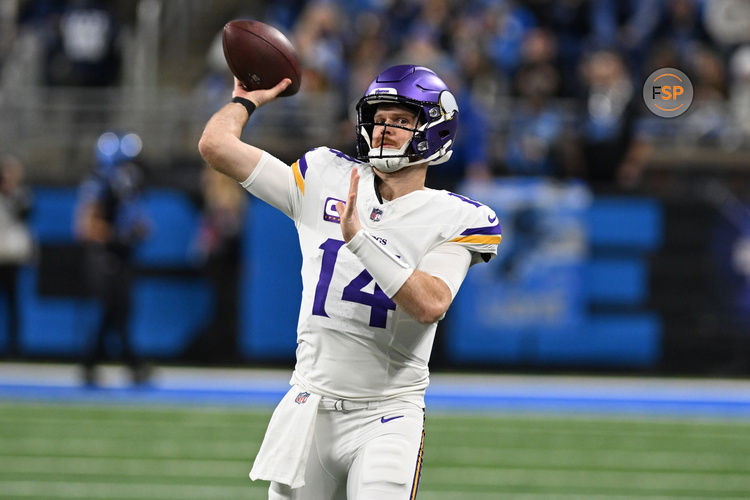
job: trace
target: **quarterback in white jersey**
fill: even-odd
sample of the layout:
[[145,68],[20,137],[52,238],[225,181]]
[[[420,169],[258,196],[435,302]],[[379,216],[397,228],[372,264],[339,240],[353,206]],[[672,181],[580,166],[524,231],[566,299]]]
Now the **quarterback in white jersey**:
[[416,499],[422,458],[424,393],[429,381],[428,363],[438,321],[443,317],[471,265],[494,257],[501,238],[499,221],[492,209],[462,196],[424,187],[427,167],[449,159],[458,121],[458,107],[449,89],[429,68],[405,65],[390,68],[376,77],[357,106],[358,159],[324,146],[308,152],[290,167],[264,151],[239,141],[241,131],[254,109],[274,99],[288,84],[286,79],[273,89],[247,92],[236,82],[233,102],[217,112],[208,123],[200,143],[201,153],[210,166],[238,180],[247,191],[289,215],[297,228],[302,255],[303,292],[297,332],[297,359],[290,390],[274,412],[250,478],[270,480],[269,499]]

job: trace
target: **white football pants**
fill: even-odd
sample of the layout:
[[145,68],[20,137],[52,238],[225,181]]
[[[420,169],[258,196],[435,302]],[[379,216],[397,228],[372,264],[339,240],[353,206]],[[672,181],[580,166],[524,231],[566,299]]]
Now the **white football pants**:
[[305,486],[296,489],[274,482],[270,484],[268,500],[415,500],[421,471],[424,436],[424,410],[411,403],[396,401],[378,403],[378,407],[373,409],[364,408],[347,410],[347,401],[343,402],[344,410],[339,409],[341,405],[325,398],[320,405],[315,426],[313,441],[305,471]]

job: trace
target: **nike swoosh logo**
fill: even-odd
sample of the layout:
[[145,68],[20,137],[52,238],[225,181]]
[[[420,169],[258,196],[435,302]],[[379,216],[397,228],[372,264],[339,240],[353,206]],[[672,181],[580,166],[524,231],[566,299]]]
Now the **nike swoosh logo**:
[[497,219],[496,215],[494,218],[489,216],[488,215],[488,220],[490,223],[494,223]]
[[399,415],[401,416],[389,417],[391,418],[381,417],[381,423],[386,423],[396,419],[404,417],[404,415]]

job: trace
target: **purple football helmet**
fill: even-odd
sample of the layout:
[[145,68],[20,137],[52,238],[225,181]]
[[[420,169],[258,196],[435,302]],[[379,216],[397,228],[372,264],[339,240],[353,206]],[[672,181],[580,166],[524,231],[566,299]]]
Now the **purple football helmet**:
[[[357,159],[368,162],[380,171],[393,172],[410,165],[427,162],[431,165],[443,163],[450,158],[458,124],[458,107],[455,98],[445,83],[431,70],[425,67],[410,65],[397,65],[386,70],[376,77],[356,106],[357,114]],[[379,147],[372,148],[373,140],[374,116],[378,105],[385,103],[402,105],[416,112],[418,120],[415,128],[409,128],[388,123],[385,127],[401,128],[412,132],[412,138],[399,149]]]

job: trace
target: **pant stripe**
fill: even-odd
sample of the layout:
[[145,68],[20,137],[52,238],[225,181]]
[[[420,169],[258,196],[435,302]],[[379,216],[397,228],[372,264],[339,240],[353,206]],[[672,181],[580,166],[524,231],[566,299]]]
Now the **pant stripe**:
[[425,435],[424,425],[423,427],[423,431],[419,449],[415,471],[411,491],[410,500],[414,500],[417,498],[417,494],[419,483],[421,477],[421,473],[423,456],[423,451]]

